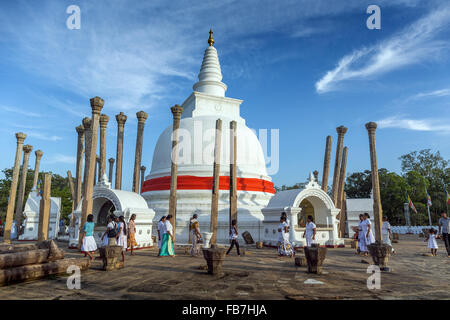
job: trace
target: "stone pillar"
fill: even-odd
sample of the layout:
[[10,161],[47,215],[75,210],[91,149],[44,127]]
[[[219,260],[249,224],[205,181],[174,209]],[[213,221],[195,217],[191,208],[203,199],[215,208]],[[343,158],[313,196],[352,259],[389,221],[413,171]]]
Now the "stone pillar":
[[237,170],[236,166],[237,158],[237,125],[236,121],[231,121],[230,124],[230,189],[229,193],[230,201],[229,222],[229,226],[231,230],[231,224],[232,220],[237,220]]
[[113,158],[109,158],[109,175],[108,177],[109,181],[111,184],[112,186],[113,173],[114,163],[115,159]]
[[139,192],[142,193],[142,187],[144,182],[145,176],[146,167],[145,166],[141,166],[140,169],[141,176],[140,179],[140,188]]
[[17,232],[17,236],[19,234],[19,230],[22,220],[23,210],[25,195],[26,184],[28,172],[28,168],[30,155],[33,148],[31,145],[24,145],[23,148],[24,154],[22,168],[22,172],[20,178],[18,192],[18,197],[16,209],[15,214]]
[[221,150],[222,126],[222,120],[217,118],[216,123],[215,143],[214,152],[213,178],[212,193],[211,213],[210,224],[210,232],[212,233],[211,244],[216,244],[217,238],[218,211],[219,193],[220,170]]
[[365,125],[368,132],[369,139],[370,155],[371,164],[372,180],[373,201],[374,217],[375,227],[374,225],[375,233],[375,238],[381,245],[382,241],[381,231],[382,221],[382,210],[380,192],[379,179],[377,161],[376,149],[375,132],[378,125],[374,122],[370,122]]
[[87,169],[89,161],[90,150],[92,133],[91,129],[92,121],[89,117],[85,117],[82,121],[85,132],[85,151],[84,149],[85,155],[84,174],[83,178],[82,197],[84,196],[87,183],[86,184],[87,178]]
[[[90,142],[86,174],[86,178],[83,198],[82,203],[82,208],[80,226],[80,234],[82,233],[84,225],[87,219],[88,214],[92,213],[93,200],[92,199],[93,189],[95,176],[94,175],[94,171],[96,159],[96,155],[99,126],[99,121],[100,113],[102,109],[104,104],[104,100],[99,97],[90,98],[90,102],[92,110],[91,140]],[[81,246],[82,237],[79,237],[79,245]]]
[[40,202],[39,222],[38,233],[38,241],[43,241],[48,239],[48,235],[50,215],[51,201],[50,195],[51,191],[51,174],[44,174],[44,181],[41,201]]
[[124,112],[120,112],[116,117],[117,124],[118,126],[117,141],[116,164],[115,188],[115,189],[120,190],[122,186],[122,171],[123,149],[124,127],[124,126],[127,119],[127,116],[122,113]]
[[335,164],[332,189],[332,199],[335,206],[337,205],[338,193],[338,189],[340,170],[340,163],[342,155],[343,142],[345,133],[347,132],[347,128],[343,126],[341,126],[336,128],[338,135]]
[[173,227],[173,235],[175,241],[176,227],[176,210],[177,200],[176,195],[177,191],[178,157],[178,144],[179,134],[178,130],[180,125],[181,115],[183,111],[182,107],[178,105],[174,105],[171,109],[173,116],[173,123],[172,146],[172,152],[171,175],[170,191],[169,204],[169,214],[172,215],[172,219],[170,221]]
[[20,132],[16,134],[17,143],[15,159],[13,170],[12,180],[10,190],[6,216],[4,235],[3,241],[6,243],[11,243],[10,237],[11,235],[11,230],[13,218],[16,199],[17,188],[19,176],[21,156],[22,156],[23,144],[27,134]]
[[73,181],[73,178],[70,170],[68,170],[67,173],[68,180],[69,186],[69,188],[71,192],[72,202],[72,214],[74,210],[75,194],[75,189]]
[[[74,205],[75,211],[81,199],[82,187],[83,156],[84,150],[84,139],[85,129],[83,125],[81,125],[76,127],[77,135],[78,133],[77,148],[76,171],[75,194]],[[74,224],[74,219],[71,219],[71,226],[74,227],[73,222]]]
[[143,111],[136,112],[136,114],[138,121],[137,135],[136,142],[135,159],[133,179],[133,183],[132,192],[139,192],[140,183],[139,182],[139,173],[141,165],[142,155],[143,136],[145,124],[145,122],[148,117],[147,113]]
[[346,197],[346,192],[344,191],[342,199],[342,204],[341,213],[342,221],[343,221],[340,225],[340,229],[341,237],[345,237],[346,233],[347,212],[346,202],[347,196]]
[[37,185],[39,174],[40,162],[43,155],[43,152],[40,150],[36,150],[35,153],[36,158],[35,159],[35,167],[33,180],[32,189],[33,191],[37,186]]
[[326,142],[323,171],[322,183],[321,187],[323,191],[327,192],[328,186],[329,170],[331,153],[332,141],[332,137],[327,135]]
[[343,204],[342,206],[345,185],[347,158],[348,153],[348,149],[346,146],[343,150],[340,172],[339,177],[338,191],[337,202],[336,207],[340,209],[339,218],[340,225],[339,230],[339,237],[342,238],[343,236],[342,230],[342,226],[345,226],[345,215],[343,211]]
[[101,177],[100,172],[101,160],[99,155],[96,155],[96,164],[94,177],[94,185],[95,185],[100,181]]
[[109,118],[106,114],[101,114],[99,122],[100,124],[100,167],[98,180],[99,182],[101,178],[106,172],[106,131]]

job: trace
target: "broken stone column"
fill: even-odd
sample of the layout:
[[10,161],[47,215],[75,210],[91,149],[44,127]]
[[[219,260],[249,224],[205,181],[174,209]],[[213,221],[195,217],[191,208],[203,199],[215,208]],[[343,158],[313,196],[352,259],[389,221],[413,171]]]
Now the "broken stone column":
[[114,164],[115,159],[113,158],[109,158],[109,173],[108,177],[109,181],[111,184],[112,185],[113,172]]
[[19,183],[18,196],[17,204],[16,209],[15,215],[17,232],[17,236],[19,236],[20,227],[22,222],[23,210],[26,184],[28,172],[28,167],[30,155],[33,148],[31,145],[24,145],[23,148],[24,154],[22,168],[22,172]]
[[91,138],[92,134],[91,129],[92,120],[88,117],[85,117],[82,121],[85,132],[85,147],[84,149],[85,155],[84,172],[83,177],[82,196],[80,197],[84,197],[86,184],[87,174],[88,161],[89,163],[88,157],[90,154]]
[[214,154],[213,176],[212,195],[211,211],[210,226],[210,232],[212,233],[211,244],[216,244],[217,236],[218,213],[219,191],[220,170],[221,150],[222,124],[222,120],[217,118],[216,123],[215,141]]
[[16,152],[13,170],[12,180],[9,194],[7,210],[6,215],[5,227],[3,241],[10,244],[11,230],[14,212],[19,175],[20,167],[21,155],[22,157],[23,144],[27,134],[20,132],[16,134],[17,144],[16,148]]
[[36,150],[35,153],[35,167],[33,180],[32,189],[33,191],[37,186],[37,185],[39,174],[40,162],[43,155],[43,152],[40,150]]
[[[80,226],[80,234],[82,233],[84,225],[86,222],[88,214],[92,213],[93,200],[92,198],[94,183],[95,178],[94,173],[96,158],[97,143],[98,137],[99,121],[100,113],[102,109],[104,104],[104,100],[99,97],[95,97],[90,99],[92,114],[91,138],[88,157],[86,175],[86,179],[83,198],[82,203],[82,208]],[[82,237],[79,237],[79,245],[81,246],[82,241]]]
[[98,181],[100,181],[100,179],[106,172],[106,131],[109,118],[106,114],[101,114],[99,121],[100,125],[100,167]]
[[132,192],[139,192],[140,183],[139,182],[139,177],[140,179],[139,173],[141,165],[142,157],[143,136],[145,124],[146,119],[148,118],[148,114],[144,111],[140,111],[136,113],[138,121],[137,136],[136,140],[135,159],[134,169],[133,176],[133,183]]
[[120,112],[116,117],[117,125],[118,129],[117,136],[117,141],[116,164],[115,187],[115,189],[120,190],[122,186],[122,172],[123,150],[124,128],[124,127],[127,117],[123,112]]
[[382,243],[382,236],[381,232],[382,222],[382,209],[380,191],[378,170],[376,150],[375,132],[378,125],[374,122],[369,122],[365,125],[368,132],[371,164],[372,182],[373,202],[375,238],[376,242],[367,246],[374,263],[379,266],[381,270],[388,271],[387,265],[389,257],[392,251],[391,246]]
[[141,176],[140,179],[140,193],[142,193],[142,187],[144,182],[145,176],[146,167],[145,166],[141,166],[140,169]]
[[326,145],[324,159],[322,183],[321,187],[323,191],[327,192],[328,187],[329,171],[331,152],[332,142],[332,138],[331,136],[327,136],[326,141]]
[[308,269],[308,273],[322,274],[322,269],[323,263],[325,259],[327,251],[327,248],[321,247],[320,248],[317,244],[313,244],[313,246],[304,248],[305,255],[307,262]]
[[[85,129],[83,125],[81,125],[76,127],[77,135],[78,133],[77,147],[76,170],[75,194],[74,203],[74,208],[76,209],[81,200],[82,188],[83,155],[84,151],[84,139]],[[74,227],[74,219],[71,219],[71,226]]]
[[50,218],[51,200],[50,196],[51,192],[51,174],[44,174],[44,182],[43,186],[42,197],[40,201],[39,221],[38,234],[38,241],[43,241],[48,239],[49,223]]
[[174,105],[171,109],[173,116],[173,123],[172,146],[172,151],[171,174],[170,192],[169,201],[169,214],[172,215],[172,219],[170,221],[173,227],[173,237],[175,243],[176,227],[176,213],[177,199],[176,195],[177,191],[178,161],[179,156],[178,154],[179,130],[181,115],[183,111],[182,107],[178,105]]
[[232,220],[237,220],[237,170],[236,166],[237,158],[237,125],[236,121],[231,121],[230,124],[230,188],[229,195],[230,199],[229,220],[229,226],[231,231],[231,226]]
[[338,187],[340,171],[340,163],[342,155],[343,148],[343,144],[344,136],[347,131],[347,127],[341,126],[336,128],[338,135],[335,164],[332,189],[332,199],[335,206],[337,205],[338,193]]
[[223,274],[222,270],[222,266],[225,256],[226,252],[226,248],[218,248],[214,246],[215,247],[209,248],[204,248],[202,249],[204,258],[206,260],[208,268],[208,274],[219,276]]
[[338,191],[337,202],[336,207],[340,209],[339,218],[340,225],[339,230],[339,237],[343,238],[342,227],[343,226],[345,226],[345,220],[342,202],[343,204],[343,198],[345,185],[347,158],[348,153],[348,149],[346,146],[343,150],[340,172],[339,177]]

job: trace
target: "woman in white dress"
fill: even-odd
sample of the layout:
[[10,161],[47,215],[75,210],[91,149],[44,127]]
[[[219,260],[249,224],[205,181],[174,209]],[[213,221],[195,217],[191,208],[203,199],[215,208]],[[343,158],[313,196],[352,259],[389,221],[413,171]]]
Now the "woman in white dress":
[[119,218],[118,229],[118,233],[116,237],[117,245],[121,246],[123,247],[122,254],[122,261],[125,262],[125,255],[124,253],[127,249],[127,226],[123,216],[120,216]]
[[375,242],[375,239],[372,232],[371,227],[370,217],[368,213],[364,213],[364,220],[362,223],[362,234],[363,232],[362,238],[364,238],[364,242],[362,245],[361,250],[364,254],[364,256],[368,256],[368,248],[367,246]]
[[286,221],[286,217],[281,217],[280,220],[280,224],[278,229],[279,235],[278,244],[278,251],[280,256],[288,256],[293,257],[294,253],[292,246],[289,240],[289,226]]
[[364,237],[361,236],[363,235],[362,228],[362,224],[364,220],[364,216],[365,215],[361,214],[359,216],[360,221],[358,223],[358,228],[357,226],[358,234],[358,243],[357,254],[360,254],[362,250],[361,249],[362,242],[364,241]]
[[436,240],[437,232],[438,231],[433,228],[431,228],[429,232],[428,238],[424,241],[428,240],[428,248],[431,249],[431,254],[434,256],[438,255],[437,254],[438,245]]
[[388,245],[391,246],[392,250],[392,254],[396,253],[395,252],[391,242],[391,226],[386,216],[383,216],[382,233],[382,239],[383,243]]
[[311,247],[311,245],[316,243],[315,240],[316,230],[316,226],[313,221],[313,218],[310,214],[307,218],[307,222],[303,236],[303,238],[307,237],[306,238],[307,247]]
[[108,245],[115,245],[116,243],[116,229],[117,227],[114,221],[114,218],[111,214],[107,219],[108,225],[107,223],[107,228],[101,239],[102,241],[102,246],[104,247]]

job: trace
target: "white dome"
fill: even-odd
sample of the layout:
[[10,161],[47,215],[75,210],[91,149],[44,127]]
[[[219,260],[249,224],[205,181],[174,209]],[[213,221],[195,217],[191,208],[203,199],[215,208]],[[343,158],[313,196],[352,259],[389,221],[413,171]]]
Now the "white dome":
[[[217,117],[211,116],[200,116],[202,117],[185,118],[180,121],[179,139],[180,137],[179,148],[178,175],[212,176],[213,172],[214,154],[215,131]],[[267,174],[264,155],[259,141],[255,133],[242,123],[237,123],[237,177],[254,178],[268,180],[272,180]],[[151,172],[144,180],[170,175],[171,166],[172,126],[169,126],[163,131],[158,140],[155,149],[153,157]],[[229,175],[230,153],[230,137],[229,122],[232,120],[228,118],[222,118],[221,175]]]

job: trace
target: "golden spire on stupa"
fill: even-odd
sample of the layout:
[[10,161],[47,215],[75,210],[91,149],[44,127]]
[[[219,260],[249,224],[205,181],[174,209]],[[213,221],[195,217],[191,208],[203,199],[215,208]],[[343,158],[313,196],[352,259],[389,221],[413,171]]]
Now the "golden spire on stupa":
[[213,35],[212,37],[213,32],[212,29],[210,29],[209,34],[209,38],[208,40],[209,46],[213,46],[214,42]]

